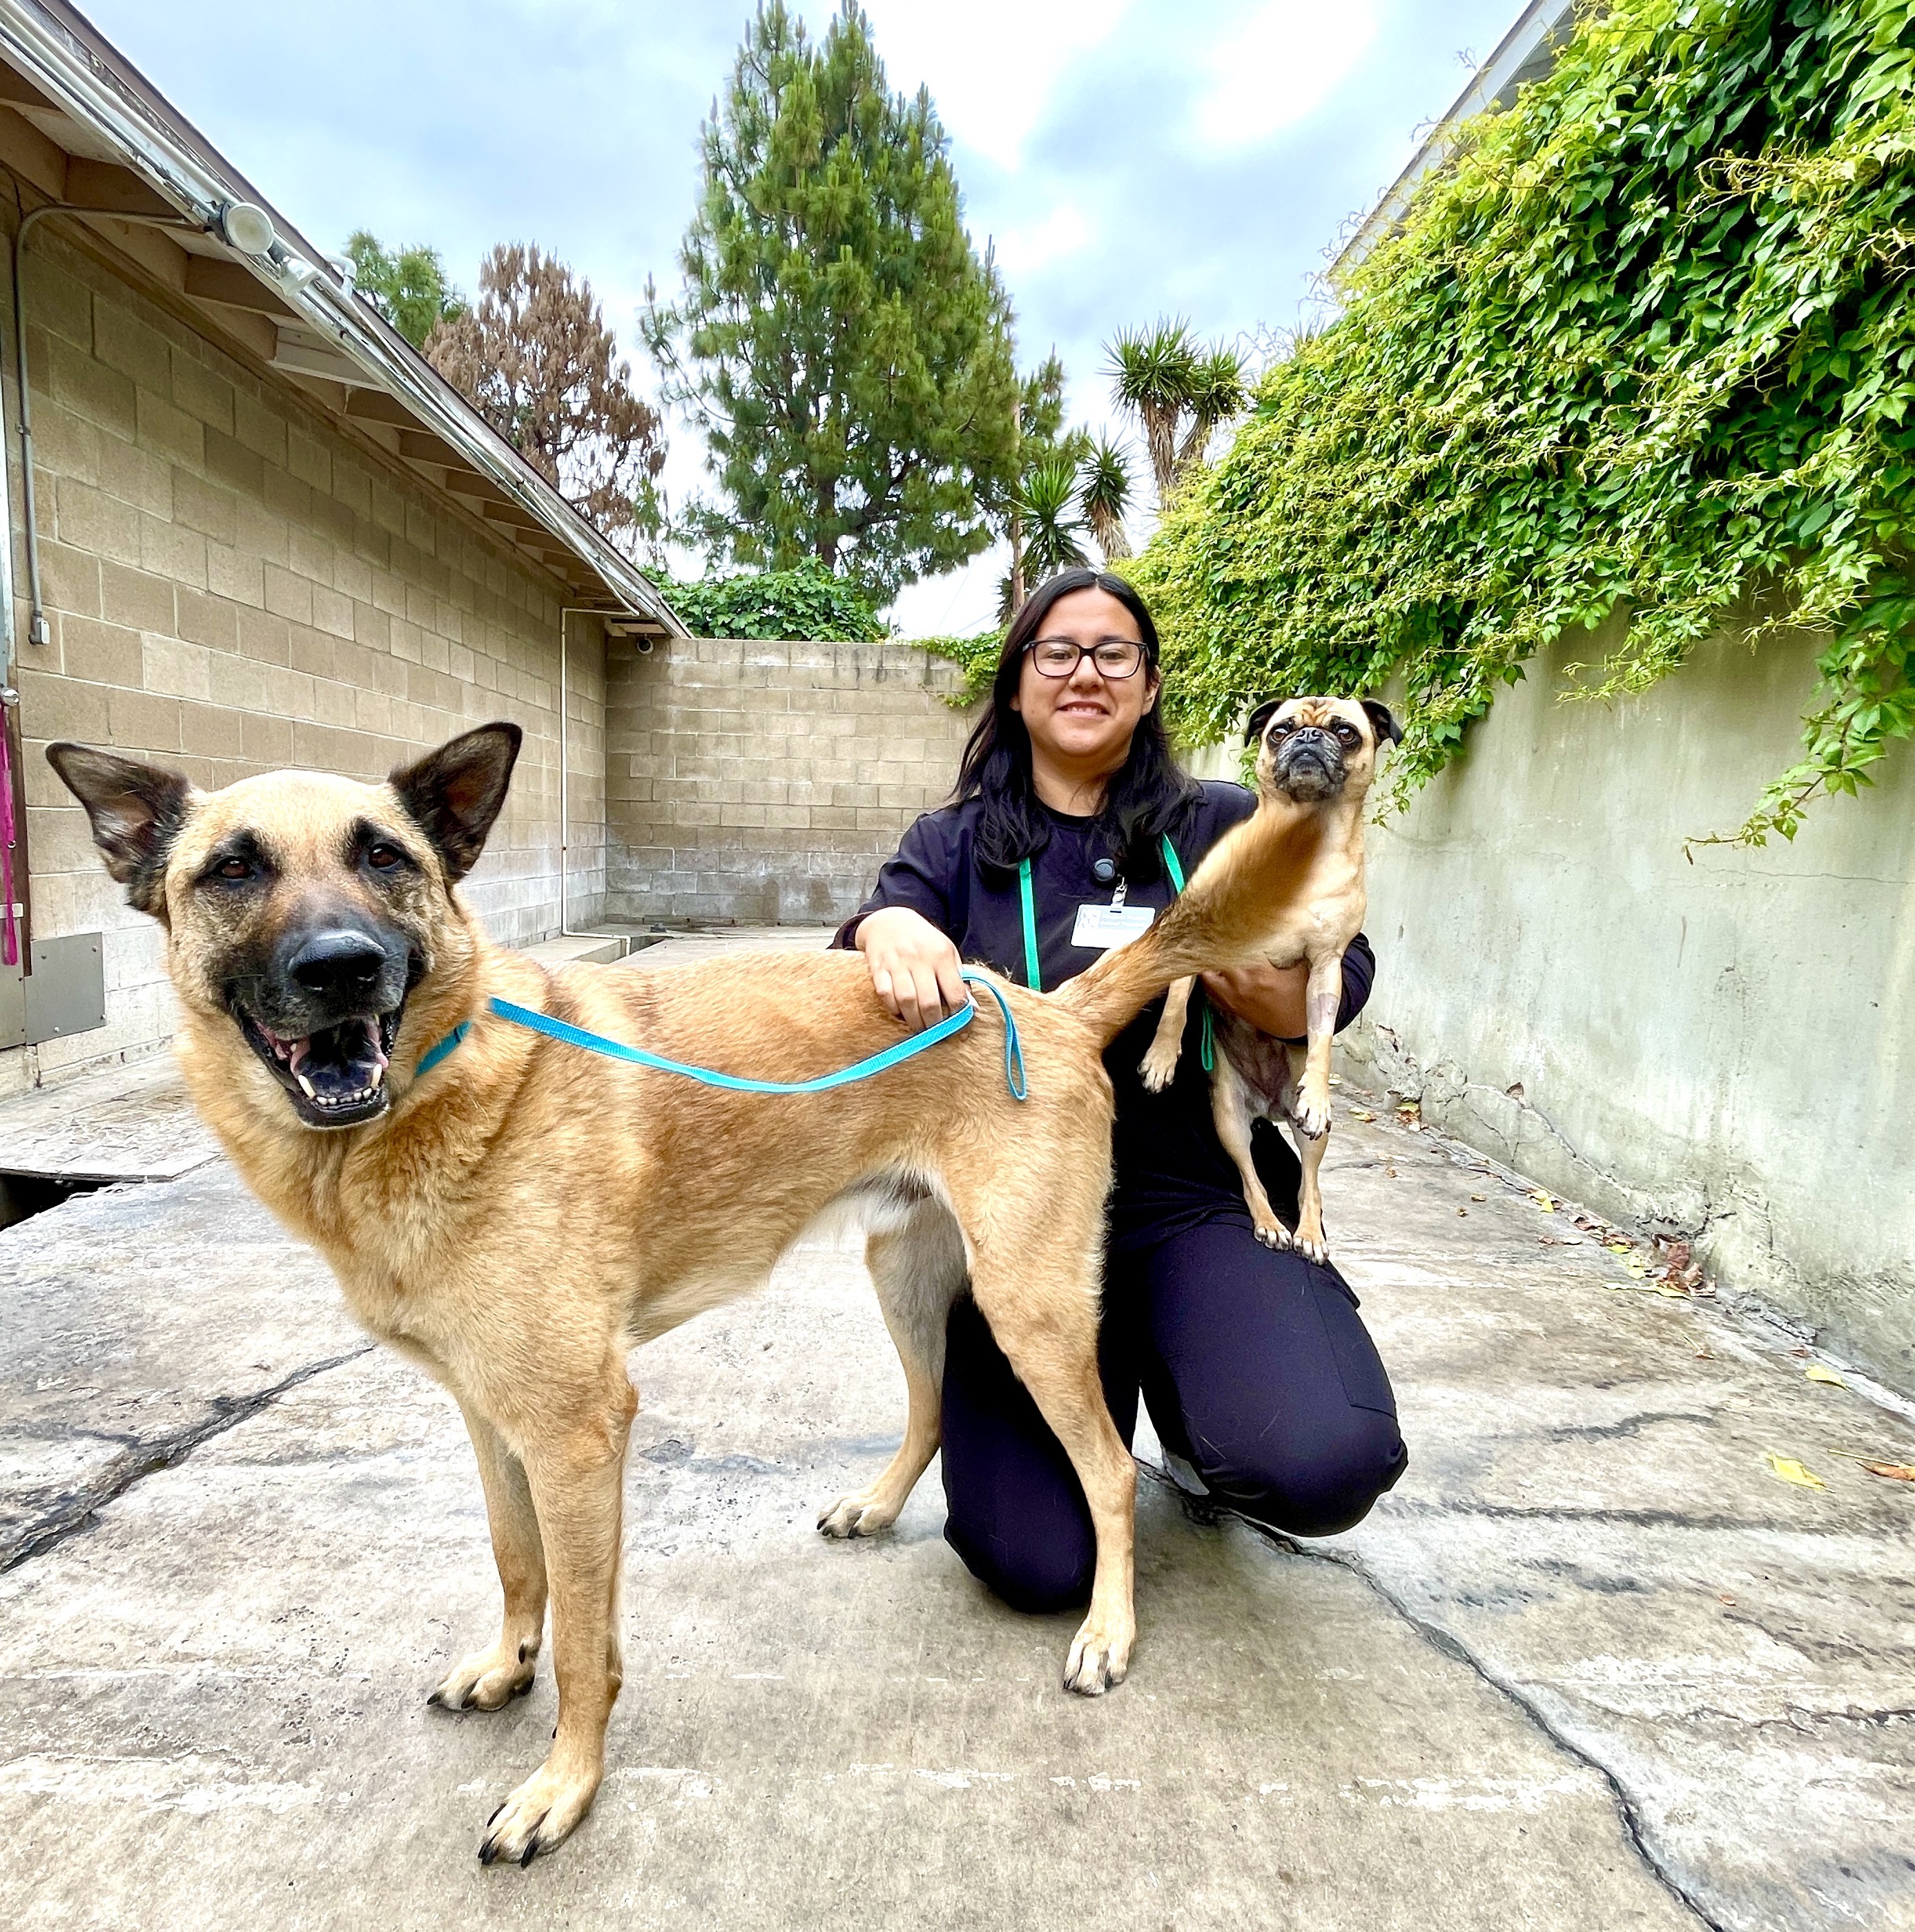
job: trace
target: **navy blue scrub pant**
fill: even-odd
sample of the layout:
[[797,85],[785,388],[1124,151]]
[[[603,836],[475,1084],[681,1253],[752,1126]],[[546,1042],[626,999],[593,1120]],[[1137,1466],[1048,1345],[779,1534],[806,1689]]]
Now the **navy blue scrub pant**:
[[[1099,1352],[1107,1403],[1121,1436],[1131,1442],[1140,1388],[1161,1442],[1194,1467],[1219,1502],[1272,1528],[1305,1537],[1332,1534],[1357,1523],[1407,1466],[1390,1384],[1350,1292],[1335,1270],[1260,1245],[1247,1219],[1220,1214],[1146,1249],[1110,1261]],[[1085,1602],[1095,1569],[1095,1534],[1081,1486],[1065,1454],[996,1342],[975,1303],[964,1298],[951,1312],[943,1395],[943,1471],[948,1504],[946,1538],[978,1578],[1014,1608],[1041,1612]]]

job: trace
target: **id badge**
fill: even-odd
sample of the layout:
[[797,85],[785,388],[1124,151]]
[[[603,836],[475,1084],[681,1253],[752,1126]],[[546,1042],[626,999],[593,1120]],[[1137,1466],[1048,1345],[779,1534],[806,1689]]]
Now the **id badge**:
[[1079,904],[1071,943],[1076,947],[1104,951],[1126,944],[1141,935],[1151,925],[1155,916],[1154,909],[1147,906],[1089,903]]

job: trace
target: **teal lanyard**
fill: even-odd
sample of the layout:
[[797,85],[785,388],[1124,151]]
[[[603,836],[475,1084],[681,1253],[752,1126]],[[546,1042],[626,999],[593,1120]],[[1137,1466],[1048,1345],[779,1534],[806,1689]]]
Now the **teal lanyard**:
[[[1028,856],[1020,863],[1019,879],[1026,984],[1034,992],[1042,992],[1031,865]],[[1167,834],[1160,840],[1164,862],[1174,893],[1181,894],[1185,886],[1185,875],[1176,850]],[[1213,1070],[1215,1054],[1212,1013],[1206,998],[1202,1003],[1201,1060],[1205,1071]]]

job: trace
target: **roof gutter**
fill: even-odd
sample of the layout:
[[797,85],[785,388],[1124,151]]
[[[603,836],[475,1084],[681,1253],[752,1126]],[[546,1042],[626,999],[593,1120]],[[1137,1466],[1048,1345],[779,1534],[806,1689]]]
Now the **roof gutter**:
[[[648,620],[679,639],[689,634],[663,596],[636,566],[580,515],[383,321],[356,299],[336,269],[314,251],[303,256],[281,238],[262,256],[230,251],[314,330],[331,340],[346,357],[589,565],[616,601],[610,608]],[[189,220],[220,238],[225,210],[241,202],[265,206],[278,238],[290,236],[311,250],[295,227],[210,152],[178,138],[140,103],[144,88],[136,75],[118,70],[98,45],[88,46],[53,13],[25,0],[0,0],[0,55],[75,120],[112,146],[122,163]]]

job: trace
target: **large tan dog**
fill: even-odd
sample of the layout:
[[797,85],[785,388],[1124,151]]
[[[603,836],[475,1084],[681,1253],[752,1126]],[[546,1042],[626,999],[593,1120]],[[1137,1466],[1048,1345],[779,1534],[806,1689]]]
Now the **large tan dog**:
[[[1362,808],[1382,741],[1401,742],[1401,728],[1381,702],[1307,697],[1264,703],[1250,715],[1245,742],[1257,744],[1258,809],[1288,823],[1299,808],[1320,815],[1323,827],[1303,890],[1292,904],[1268,906],[1263,956],[1274,966],[1308,965],[1305,1041],[1300,1047],[1270,1036],[1225,1008],[1215,1009],[1215,1058],[1210,1086],[1213,1120],[1219,1139],[1236,1165],[1258,1238],[1272,1248],[1293,1248],[1319,1264],[1328,1261],[1319,1176],[1330,1132],[1329,1071],[1344,952],[1362,927],[1367,907]],[[1251,1130],[1259,1117],[1290,1123],[1296,1139],[1302,1174],[1297,1228],[1293,1234],[1277,1217],[1254,1164]],[[1178,1062],[1194,979],[1185,978],[1171,987],[1159,1026],[1140,1069],[1146,1087],[1157,1092],[1169,1084]]]
[[[357,1318],[441,1380],[459,1401],[478,1461],[505,1604],[497,1640],[463,1659],[432,1694],[435,1704],[493,1710],[530,1686],[550,1598],[559,1709],[550,1755],[490,1820],[479,1856],[527,1862],[575,1828],[601,1780],[605,1726],[622,1674],[617,1608],[623,1466],[637,1398],[626,1370],[631,1347],[764,1280],[780,1252],[831,1203],[855,1202],[867,1217],[869,1264],[908,1382],[909,1420],[901,1450],[877,1483],[826,1510],[828,1534],[869,1534],[892,1522],[937,1448],[945,1318],[966,1287],[1070,1456],[1087,1496],[1098,1540],[1092,1598],[1064,1669],[1068,1688],[1095,1695],[1124,1678],[1131,1649],[1134,1466],[1104,1408],[1095,1356],[1112,1103],[1100,1050],[1142,1004],[1182,974],[1250,960],[1263,920],[1247,900],[1287,902],[1306,872],[1316,831],[1308,820],[1254,819],[1223,842],[1152,932],[1050,999],[1003,986],[1022,1033],[1029,1099],[1007,1092],[1002,1024],[989,1006],[965,1030],[870,1082],[799,1096],[724,1092],[558,1043],[490,1012],[496,996],[666,1056],[767,1080],[802,1081],[853,1063],[899,1039],[854,954],[739,956],[668,973],[577,965],[555,975],[488,942],[454,890],[477,859],[504,798],[521,734],[501,723],[469,731],[376,786],[312,772],[275,772],[202,794],[178,774],[75,744],[49,748],[130,902],[166,927],[169,969],[184,1010],[176,1047],[193,1097],[252,1189],[331,1264]],[[462,1041],[421,1073],[418,1064],[461,1027]]]

